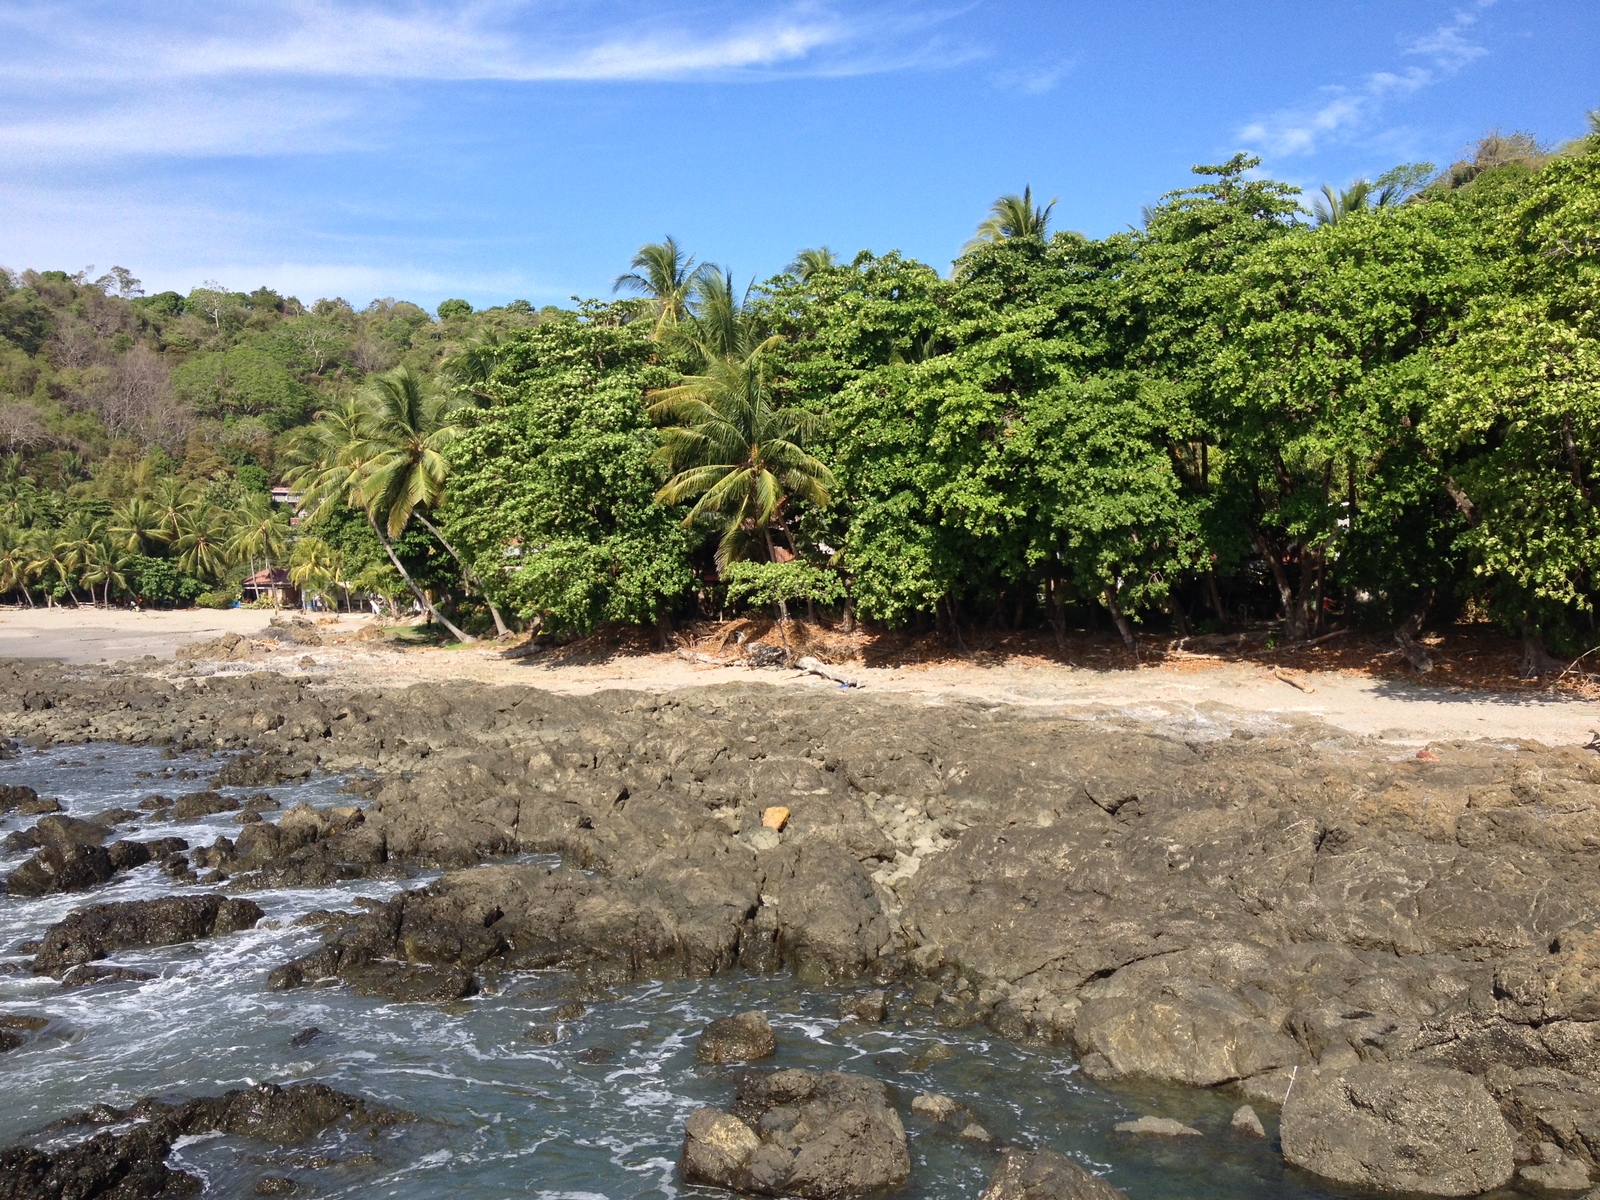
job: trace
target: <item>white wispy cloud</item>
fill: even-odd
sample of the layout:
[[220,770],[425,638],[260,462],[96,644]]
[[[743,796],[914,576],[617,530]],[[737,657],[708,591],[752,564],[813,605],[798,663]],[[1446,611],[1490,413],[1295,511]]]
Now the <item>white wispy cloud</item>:
[[1281,110],[1244,126],[1237,135],[1242,143],[1281,156],[1311,154],[1329,140],[1370,127],[1387,105],[1452,76],[1489,52],[1487,48],[1470,40],[1469,34],[1479,17],[1496,0],[1478,0],[1473,6],[1455,12],[1452,19],[1402,47],[1404,55],[1424,60],[1398,70],[1373,72],[1355,85],[1334,85],[1322,88],[1317,101]]
[[993,78],[993,85],[1003,90],[1017,91],[1027,95],[1043,95],[1055,89],[1072,71],[1076,65],[1076,60],[1069,58],[1031,66],[1014,68],[997,73]]
[[289,0],[278,3],[240,3],[218,6],[132,4],[114,11],[74,4],[20,4],[0,15],[0,31],[10,30],[10,53],[0,51],[9,79],[66,84],[217,79],[245,76],[372,80],[642,81],[791,69],[848,70],[847,53],[876,22],[805,4],[719,20],[703,16],[698,26],[654,16],[607,24],[592,5],[535,4],[525,0],[376,7],[317,0]]
[[971,53],[940,46],[930,32],[942,15],[857,6],[847,15],[818,2],[697,8],[678,18],[639,2],[633,15],[590,0],[444,0],[383,6],[316,0],[214,4],[21,1],[0,7],[0,164],[21,167],[85,160],[97,155],[179,157],[332,152],[377,144],[380,128],[405,102],[372,90],[403,83],[643,83],[686,80],[761,80],[777,76],[863,74],[956,60]]

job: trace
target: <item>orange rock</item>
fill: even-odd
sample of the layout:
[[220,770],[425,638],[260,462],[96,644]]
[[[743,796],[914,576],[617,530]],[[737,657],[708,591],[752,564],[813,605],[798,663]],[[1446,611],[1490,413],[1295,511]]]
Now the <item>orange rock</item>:
[[791,814],[788,808],[780,806],[773,806],[764,810],[762,817],[762,826],[777,831],[782,831],[786,824]]

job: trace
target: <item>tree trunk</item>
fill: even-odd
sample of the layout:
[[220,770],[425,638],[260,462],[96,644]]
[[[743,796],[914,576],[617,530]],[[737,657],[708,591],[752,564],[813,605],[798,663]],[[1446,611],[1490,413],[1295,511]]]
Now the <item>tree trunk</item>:
[[1176,588],[1174,587],[1168,590],[1168,606],[1176,634],[1183,639],[1191,636],[1192,630],[1182,607]]
[[842,622],[842,633],[851,634],[855,631],[854,597],[847,596],[844,603]]
[[1428,589],[1411,615],[1396,629],[1394,637],[1408,663],[1420,674],[1429,673],[1435,666],[1425,647],[1416,640],[1420,633],[1435,594],[1433,589]]
[[1206,583],[1208,598],[1222,630],[1226,630],[1228,626],[1227,616],[1216,578],[1214,569],[1208,567],[1204,575]]
[[378,538],[391,562],[424,612],[441,623],[461,642],[472,644],[476,639],[462,631],[436,610],[434,606],[421,589],[417,586],[395,553],[389,538],[369,512],[368,517],[370,527]]
[[509,637],[511,632],[504,621],[500,611],[489,596],[487,589],[454,548],[445,538],[440,530],[435,526],[419,511],[414,510],[414,514],[435,537],[457,563],[466,581],[475,585],[490,609],[497,631],[497,638]]
[[1525,679],[1541,679],[1560,674],[1566,665],[1549,654],[1544,645],[1542,638],[1537,632],[1530,621],[1524,620],[1522,627],[1523,657],[1519,666],[1519,677]]
[[1110,614],[1126,648],[1133,654],[1136,660],[1138,656],[1138,645],[1130,623],[1120,608],[1116,596],[1111,588],[1107,587],[1102,594],[1102,601]]
[[1296,600],[1296,614],[1299,631],[1298,638],[1291,632],[1289,637],[1295,641],[1304,640],[1310,636],[1315,615],[1314,608],[1317,578],[1320,569],[1321,553],[1303,545],[1300,556],[1300,570]]
[[1052,579],[1047,582],[1047,593],[1049,612],[1049,620],[1054,636],[1058,652],[1065,653],[1066,649],[1064,607],[1061,583],[1060,579]]
[[[780,624],[780,630],[786,649],[788,648],[786,633],[783,632],[782,625],[787,623],[789,616],[786,603],[781,597],[777,602]],[[769,554],[769,562],[776,562],[775,553],[775,548],[772,537],[770,526],[763,530],[765,541]]]
[[1289,640],[1296,642],[1305,640],[1303,615],[1287,576],[1281,557],[1261,532],[1252,529],[1251,538],[1258,551],[1267,562],[1279,594],[1286,635]]
[[955,646],[960,654],[966,654],[966,649],[960,627],[959,616],[955,601],[952,597],[946,596],[944,600],[946,608],[946,615]]

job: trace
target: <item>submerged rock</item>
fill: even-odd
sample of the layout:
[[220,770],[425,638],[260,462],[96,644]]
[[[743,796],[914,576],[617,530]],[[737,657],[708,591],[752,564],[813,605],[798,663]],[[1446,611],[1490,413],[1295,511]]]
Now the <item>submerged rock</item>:
[[756,1060],[772,1056],[776,1050],[775,1036],[768,1019],[759,1011],[751,1011],[712,1021],[703,1032],[696,1045],[696,1059],[701,1062],[712,1063]]
[[910,1173],[910,1162],[904,1128],[882,1083],[850,1074],[789,1069],[747,1076],[740,1084],[731,1114],[702,1108],[688,1118],[679,1166],[683,1181],[768,1196],[790,1195],[824,1200],[864,1194],[903,1183]]
[[943,1095],[930,1093],[922,1093],[913,1098],[911,1105],[912,1110],[932,1120],[942,1122],[950,1120],[957,1115],[960,1107],[952,1098]]
[[62,978],[68,969],[93,962],[121,949],[174,945],[252,927],[265,914],[254,902],[211,894],[174,896],[156,899],[92,905],[71,914],[46,931],[34,960],[34,973]]
[[1513,1174],[1513,1139],[1505,1120],[1480,1079],[1452,1069],[1389,1063],[1363,1063],[1341,1070],[1302,1071],[1284,1107],[1280,1129],[1284,1157],[1291,1163],[1329,1179],[1378,1191],[1446,1196],[1471,1196],[1505,1185]]
[[887,1013],[887,993],[879,988],[868,992],[844,996],[838,1001],[837,1012],[840,1019],[858,1021],[865,1023],[879,1023],[886,1019]]
[[54,1125],[53,1131],[89,1124],[137,1123],[124,1131],[106,1131],[61,1151],[45,1151],[19,1145],[0,1151],[0,1194],[8,1200],[149,1200],[200,1193],[201,1179],[165,1165],[178,1138],[216,1132],[244,1136],[283,1145],[295,1144],[334,1126],[352,1129],[377,1127],[413,1119],[411,1115],[374,1105],[319,1084],[262,1085],[174,1105],[151,1097],[122,1110],[103,1105]]
[[1126,1194],[1093,1175],[1064,1155],[1050,1150],[1031,1151],[1007,1150],[980,1200],[1127,1200]]
[[1119,1132],[1141,1135],[1168,1136],[1200,1136],[1200,1131],[1184,1123],[1172,1118],[1162,1118],[1146,1115],[1133,1120],[1115,1124],[1114,1129]]
[[144,982],[157,978],[153,973],[130,968],[102,966],[93,964],[85,964],[68,968],[59,976],[62,987],[69,990],[105,983],[124,982]]
[[1580,1159],[1560,1156],[1558,1151],[1554,1161],[1527,1166],[1520,1169],[1517,1174],[1519,1179],[1543,1191],[1576,1193],[1588,1190],[1591,1181],[1589,1167]]
[[1236,1109],[1230,1120],[1230,1127],[1235,1131],[1262,1138],[1266,1137],[1266,1131],[1258,1115],[1250,1105],[1246,1104]]
[[156,1120],[119,1133],[104,1132],[66,1149],[50,1152],[17,1146],[0,1151],[0,1185],[7,1200],[91,1200],[102,1197],[118,1200],[138,1200],[199,1194],[202,1182],[198,1177],[166,1166],[166,1160],[181,1132],[170,1120]]

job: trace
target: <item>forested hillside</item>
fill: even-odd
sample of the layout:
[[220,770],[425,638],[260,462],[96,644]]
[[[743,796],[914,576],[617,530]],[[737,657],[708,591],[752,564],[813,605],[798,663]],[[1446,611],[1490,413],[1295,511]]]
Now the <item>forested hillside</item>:
[[[1202,168],[1127,231],[1099,241],[1051,228],[1052,209],[1028,194],[1004,197],[948,273],[894,254],[802,252],[785,273],[746,290],[723,268],[697,265],[671,240],[642,248],[614,299],[565,311],[441,304],[437,319],[407,302],[301,304],[268,291],[141,295],[131,276],[23,272],[0,283],[0,432],[9,444],[0,482],[0,586],[14,602],[231,602],[250,570],[281,564],[310,592],[414,597],[460,635],[515,623],[548,635],[764,607],[791,616],[939,630],[956,640],[974,625],[1066,631],[1102,621],[1132,643],[1141,624],[1182,632],[1272,618],[1292,642],[1345,626],[1396,628],[1406,645],[1430,622],[1488,620],[1525,639],[1529,672],[1600,642],[1594,616],[1600,558],[1600,132],[1552,151],[1523,136],[1485,138],[1471,157],[1440,171],[1417,165],[1307,201],[1244,157]],[[283,482],[304,498],[297,528],[266,490]]]

